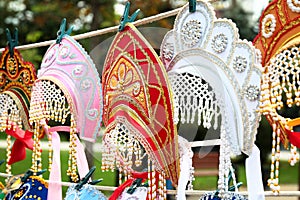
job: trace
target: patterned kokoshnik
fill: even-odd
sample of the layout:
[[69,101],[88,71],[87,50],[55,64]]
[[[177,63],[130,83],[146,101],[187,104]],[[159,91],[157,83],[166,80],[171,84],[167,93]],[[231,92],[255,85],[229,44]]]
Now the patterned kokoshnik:
[[280,142],[287,149],[289,148],[291,152],[290,164],[293,165],[300,159],[296,147],[300,148],[300,141],[299,132],[294,132],[293,127],[300,125],[299,118],[291,119],[282,115],[283,112],[288,115],[291,107],[296,106],[300,106],[300,80],[299,75],[300,71],[299,64],[300,53],[299,32],[300,24],[299,17],[300,5],[298,1],[286,0],[275,0],[270,2],[263,12],[260,19],[260,31],[254,40],[254,44],[262,53],[261,58],[264,71],[262,78],[261,91],[261,98],[260,113],[264,115],[273,129],[272,138],[272,146],[271,169],[270,178],[268,182],[273,192],[277,194],[280,190],[279,179]]
[[178,180],[179,168],[178,138],[173,119],[173,104],[169,85],[164,67],[155,52],[149,44],[132,24],[127,24],[122,32],[118,32],[108,52],[105,62],[102,78],[104,101],[103,121],[106,127],[103,140],[105,146],[102,158],[102,170],[115,169],[115,163],[120,171],[120,182],[122,182],[122,173],[126,179],[129,178],[132,170],[148,170],[149,190],[149,199],[155,199],[157,196],[163,198],[166,196],[166,188],[165,179],[169,178],[175,186]]

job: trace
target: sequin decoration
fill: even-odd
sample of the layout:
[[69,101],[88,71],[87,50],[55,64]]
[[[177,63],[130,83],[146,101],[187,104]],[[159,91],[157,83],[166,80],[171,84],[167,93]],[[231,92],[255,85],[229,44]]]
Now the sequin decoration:
[[241,56],[236,56],[233,61],[233,67],[236,71],[240,73],[244,72],[247,66],[247,61],[245,57]]
[[29,200],[45,200],[47,199],[48,191],[48,183],[42,178],[38,176],[32,176],[26,179],[26,180],[18,189],[10,191],[6,196],[5,199],[8,200],[20,200],[24,199]]
[[162,53],[163,57],[168,61],[169,61],[173,58],[174,54],[174,47],[171,43],[167,43],[163,46]]
[[183,41],[186,46],[191,47],[198,43],[200,41],[202,34],[201,26],[201,22],[198,20],[194,20],[196,19],[188,21],[183,27],[182,30]]
[[274,16],[275,15],[269,14],[267,15],[266,15],[262,21],[262,35],[266,38],[268,38],[272,36],[275,30],[276,26],[276,20]]
[[222,34],[219,34],[215,36],[214,37],[212,41],[212,48],[216,53],[220,53],[224,52],[226,48],[228,43],[228,38],[224,35],[226,34],[220,33]]
[[251,85],[249,86],[248,86],[245,92],[245,94],[246,98],[250,100],[251,101],[253,101],[258,100],[260,92],[259,88],[257,86]]

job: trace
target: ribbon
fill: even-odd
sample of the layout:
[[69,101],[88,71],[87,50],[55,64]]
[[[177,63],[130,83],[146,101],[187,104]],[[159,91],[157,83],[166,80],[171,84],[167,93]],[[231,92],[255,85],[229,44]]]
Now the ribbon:
[[187,184],[190,179],[190,169],[192,165],[192,162],[189,156],[189,155],[184,154],[180,159],[181,163],[180,164],[180,174],[178,183],[177,194],[177,199],[184,200],[186,200],[185,192]]
[[51,199],[62,200],[62,195],[61,178],[61,174],[60,165],[61,167],[60,158],[60,137],[58,133],[56,132],[52,132],[52,139],[53,153],[51,171],[49,177],[48,191],[48,195],[47,199]]
[[250,200],[265,200],[264,191],[262,180],[261,168],[260,159],[260,152],[257,146],[255,144],[252,149],[252,153],[251,154],[246,160],[246,165],[245,163],[246,169],[247,186],[249,195],[248,198]]
[[12,147],[11,153],[11,157],[8,162],[9,165],[25,159],[26,157],[26,148],[33,150],[33,143],[34,143],[32,138],[33,134],[33,132],[27,130],[25,131],[21,129],[17,126],[16,125],[14,129],[6,129],[5,132],[9,135],[10,135],[16,139]]
[[[47,200],[48,199],[62,200],[62,193],[61,176],[60,149],[60,139],[59,135],[56,131],[63,131],[68,132],[70,131],[70,127],[66,126],[59,126],[48,128],[46,124],[45,123],[44,128],[46,134],[52,133],[53,156],[53,158],[51,170],[49,177],[48,196]],[[89,169],[86,156],[84,152],[84,148],[76,134],[75,135],[76,139],[75,144],[76,142],[76,146],[77,166],[79,174],[80,177],[84,177],[89,171]]]
[[286,132],[288,136],[288,138],[291,144],[292,144],[298,148],[300,148],[300,132],[295,132],[291,130],[286,129]]

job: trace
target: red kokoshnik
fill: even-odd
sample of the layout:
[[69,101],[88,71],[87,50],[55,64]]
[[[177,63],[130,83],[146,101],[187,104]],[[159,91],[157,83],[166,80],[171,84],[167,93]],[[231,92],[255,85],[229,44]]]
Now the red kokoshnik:
[[[173,184],[177,185],[179,173],[178,136],[173,120],[173,105],[170,88],[165,69],[152,47],[133,25],[129,24],[123,30],[117,34],[108,52],[105,63],[102,78],[104,102],[103,121],[106,127],[104,138],[104,143],[109,146],[114,144],[107,144],[108,138],[112,131],[116,128],[118,123],[126,126],[130,133],[144,148],[149,158],[155,166],[155,170],[164,173],[166,177],[171,179]],[[103,158],[104,169],[108,163],[109,155],[115,153],[113,150],[106,149]],[[121,155],[114,155],[118,158]]]

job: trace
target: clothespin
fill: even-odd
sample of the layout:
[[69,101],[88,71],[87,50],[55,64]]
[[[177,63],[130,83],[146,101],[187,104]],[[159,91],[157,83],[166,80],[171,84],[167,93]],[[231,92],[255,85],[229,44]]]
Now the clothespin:
[[[129,194],[133,194],[137,187],[147,187],[150,185],[146,182],[147,183],[141,183],[143,182],[143,178],[137,178],[137,180],[136,178],[128,189],[127,192]],[[141,171],[145,172],[149,169],[146,168]]]
[[136,10],[130,17],[129,15],[130,3],[128,0],[127,3],[126,3],[124,12],[120,22],[119,31],[120,32],[124,29],[125,25],[129,22],[133,22],[136,18],[140,10],[141,9]]
[[189,12],[194,13],[196,10],[196,0],[189,0]]
[[[83,179],[78,183],[75,187],[76,190],[80,190],[84,184],[86,184],[94,172],[96,168],[97,167],[93,166]],[[97,179],[99,180],[95,180],[89,183],[89,184],[94,185],[102,181],[102,179]]]
[[[240,182],[235,185],[230,186],[228,189],[228,191],[235,191],[235,188],[239,188],[242,184],[242,182]],[[228,185],[229,185],[232,179],[232,172],[230,171],[228,178]],[[215,198],[220,198],[218,197],[219,191],[220,190],[216,190],[215,194],[214,195]]]
[[64,18],[61,23],[59,31],[57,32],[57,36],[56,43],[59,44],[61,43],[62,38],[66,35],[70,35],[73,29],[73,26],[71,26],[67,31],[66,28],[66,18]]
[[18,30],[16,27],[14,33],[12,36],[8,28],[6,29],[7,41],[8,39],[9,52],[12,58],[13,56],[13,52],[14,46],[15,48],[18,44]]
[[0,166],[6,161],[3,159],[1,160],[0,161]]
[[44,169],[35,173],[30,169],[26,172],[25,173],[21,178],[21,181],[24,182],[26,181],[26,179],[33,175],[39,176],[40,175],[47,171],[48,170]]
[[142,179],[140,178],[136,179],[135,179],[130,187],[127,191],[128,194],[133,194],[136,188],[140,186],[142,182]]

